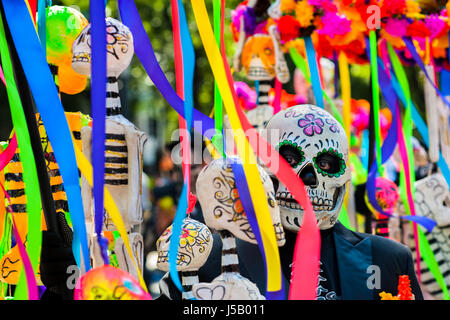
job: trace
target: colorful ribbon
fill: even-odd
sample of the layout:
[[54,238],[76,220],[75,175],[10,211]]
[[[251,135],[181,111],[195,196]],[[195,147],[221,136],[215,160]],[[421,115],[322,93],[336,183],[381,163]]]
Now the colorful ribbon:
[[[185,118],[183,101],[176,93],[165,76],[157,60],[150,40],[147,35],[141,19],[134,2],[129,0],[118,0],[118,4],[121,18],[124,24],[128,26],[133,35],[134,41],[135,52],[152,81],[172,108],[179,114]],[[214,120],[210,118],[194,108],[193,111],[193,125],[194,129],[210,140],[216,134]]]
[[[247,136],[251,136],[257,139],[249,139],[251,146],[258,150],[262,148],[271,153],[259,152],[258,155],[261,159],[285,186],[290,190],[294,197],[305,210],[302,226],[298,233],[294,257],[294,264],[290,291],[290,299],[316,299],[316,291],[319,268],[320,246],[320,234],[310,200],[306,192],[304,184],[288,164],[265,139],[256,132],[247,119],[241,108],[226,108],[233,128],[233,123],[242,124],[242,128]],[[233,101],[226,102],[238,106],[238,101],[234,90],[233,81],[227,59],[222,45],[222,57],[223,65],[217,64],[220,54],[216,45],[210,41],[212,32],[204,2],[199,0],[191,1],[202,40],[215,77],[219,79],[218,83],[223,86],[221,91],[224,102],[229,98],[230,88]],[[269,259],[268,267],[271,271],[268,286],[269,291],[279,291],[281,276],[279,266],[279,254],[274,242],[268,247],[276,254],[273,259]],[[267,238],[263,235],[274,227],[267,227],[270,222],[266,220],[265,224],[261,228],[265,250],[272,256],[266,246]],[[254,201],[255,198],[251,188],[251,194],[256,213],[260,220],[260,214],[258,208],[263,203]],[[247,181],[260,181],[255,172],[255,178],[248,176],[246,171]],[[240,131],[234,131],[238,136],[238,141],[243,141]],[[238,119],[234,118],[237,111]],[[269,156],[275,156],[275,160]],[[250,162],[255,160],[250,158]]]
[[404,37],[402,38],[412,57],[417,64],[423,72],[426,78],[432,85],[435,88],[436,92],[447,106],[450,107],[450,103],[447,99],[438,88],[435,83],[431,78],[427,71],[426,72],[425,66],[416,50],[415,46],[410,38]]
[[[181,234],[182,224],[188,210],[190,191],[190,130],[192,123],[193,97],[193,83],[195,64],[195,54],[187,23],[186,17],[183,4],[181,0],[172,0],[172,8],[174,35],[174,42],[176,66],[176,78],[178,95],[184,99],[184,112],[186,120],[179,116],[180,128],[182,132],[181,140],[182,146],[182,158],[184,177],[183,187],[174,219],[173,224],[173,235],[177,235]],[[183,291],[177,270],[177,260],[179,245],[179,236],[174,236],[170,243],[168,256],[169,266],[169,273],[174,283],[180,291]]]
[[[269,271],[267,267],[268,265],[267,261],[268,257],[265,251],[260,229],[254,208],[252,204],[252,199],[250,194],[243,167],[238,158],[230,157],[226,159],[231,166],[235,180],[236,186],[242,206],[249,222],[253,233],[264,261],[266,273],[266,283],[268,283],[268,279]],[[282,281],[282,288],[278,291],[274,292],[266,290],[266,300],[284,300],[285,298],[283,285]]]
[[316,53],[310,36],[306,36],[304,39],[305,46],[308,63],[311,79],[314,94],[317,107],[318,106],[324,108],[323,92],[319,74],[318,70],[318,66],[317,62]]
[[[70,214],[74,229],[73,242],[72,246],[77,263],[81,265],[80,249],[83,256],[83,262],[87,272],[90,268],[90,263],[85,222],[78,173],[71,135],[60,99],[47,63],[46,57],[36,33],[25,2],[12,0],[2,0],[6,17],[19,58],[21,62],[37,107],[42,119],[56,158],[63,181],[68,200]],[[34,244],[29,238],[30,246],[40,245],[40,240]],[[39,221],[36,225],[40,226],[40,208],[39,211]],[[19,149],[23,152],[20,142],[19,137]],[[29,256],[33,263],[33,255]],[[29,197],[32,201],[35,197]]]
[[[37,171],[31,146],[31,142],[24,112],[15,82],[13,69],[5,34],[5,30],[2,17],[0,17],[0,52],[2,64],[5,69],[5,76],[8,99],[10,105],[12,121],[17,135],[17,141],[21,151],[23,170],[23,180],[25,184],[25,193],[27,197],[28,229],[28,251],[33,270],[37,270],[40,254],[41,240],[41,208],[40,197],[30,195],[35,194],[40,194],[39,184],[37,176]],[[26,280],[22,272],[15,294],[15,299],[26,299],[27,295],[24,285]],[[27,18],[29,19],[28,9],[26,9]],[[10,25],[10,32],[14,28]]]
[[91,36],[91,111],[93,120],[92,133],[92,144],[93,186],[94,210],[95,231],[105,265],[110,263],[107,252],[108,243],[106,238],[102,237],[102,233],[104,214],[104,195],[105,155],[106,123],[106,85],[107,77],[106,46],[105,1],[101,0],[90,0]]
[[[306,62],[300,54],[295,48],[291,47],[290,49],[289,47],[289,54],[297,68],[300,70],[308,83],[311,84],[311,78],[309,74],[308,66],[307,66]],[[341,115],[335,104],[331,98],[328,95],[326,91],[323,91],[324,98],[328,102],[330,106],[334,116],[338,122],[344,126],[344,123]]]

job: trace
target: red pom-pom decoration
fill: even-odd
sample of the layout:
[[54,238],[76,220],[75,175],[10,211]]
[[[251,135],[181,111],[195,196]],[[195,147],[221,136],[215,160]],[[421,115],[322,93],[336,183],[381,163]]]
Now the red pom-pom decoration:
[[278,21],[278,28],[282,42],[286,42],[296,38],[299,36],[300,24],[293,16],[287,15],[281,17]]

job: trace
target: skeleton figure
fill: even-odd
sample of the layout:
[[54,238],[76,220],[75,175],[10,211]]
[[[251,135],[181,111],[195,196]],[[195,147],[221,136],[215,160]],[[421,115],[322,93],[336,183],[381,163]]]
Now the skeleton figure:
[[[187,217],[183,222],[181,235],[179,238],[179,247],[177,259],[177,271],[180,271],[183,289],[182,299],[187,300],[193,298],[192,290],[192,286],[199,282],[198,275],[198,271],[205,263],[212,249],[213,244],[213,240],[211,232],[207,226],[200,222]],[[169,266],[168,255],[170,244],[172,237],[172,224],[163,233],[159,238],[156,243],[158,253],[157,268],[163,271],[169,271]]]
[[[193,293],[196,298],[208,300],[247,299],[264,299],[255,284],[239,274],[238,258],[235,237],[248,242],[256,244],[256,239],[242,205],[237,189],[231,165],[229,162],[230,158],[226,159],[221,158],[213,161],[202,170],[198,177],[196,184],[197,196],[201,205],[205,221],[208,226],[218,231],[222,240],[222,274],[210,283],[200,283],[193,286]],[[284,231],[281,225],[278,207],[275,202],[274,192],[272,182],[263,169],[258,167],[267,197],[270,212],[276,235],[278,245],[284,245],[285,239]]]
[[[114,199],[123,219],[128,232],[133,253],[141,270],[143,266],[143,241],[142,236],[137,230],[143,221],[141,199],[142,153],[143,147],[148,138],[146,134],[138,130],[131,122],[121,115],[121,105],[118,84],[118,77],[129,65],[134,53],[133,38],[129,29],[120,22],[112,18],[106,18],[107,42],[107,75],[106,116],[105,167],[105,184]],[[90,23],[74,41],[72,49],[73,53],[72,66],[75,71],[81,74],[89,75],[91,66],[91,48]],[[82,193],[86,219],[91,237],[90,246],[93,257],[93,265],[98,266],[103,264],[98,248],[96,236],[93,232],[94,226],[92,191],[84,177],[82,183]],[[119,267],[137,277],[137,272],[132,261],[124,247],[123,241],[116,241],[114,250],[117,255]],[[84,127],[81,132],[83,152],[91,160],[91,139],[92,131],[91,127]],[[104,216],[104,229],[113,232],[116,228],[109,216],[105,211]]]
[[[429,157],[431,162],[436,163],[439,159],[439,152],[441,152],[447,163],[450,163],[450,135],[448,131],[450,112],[440,96],[438,96],[435,89],[427,79],[424,79],[424,90],[426,110],[426,116],[428,124],[429,143]],[[431,64],[425,67],[428,74],[434,74],[434,68]]]
[[[264,127],[265,123],[273,114],[273,109],[269,104],[269,92],[273,85],[273,81],[276,77],[282,83],[288,83],[290,76],[289,72],[280,43],[280,37],[275,25],[268,27],[268,34],[262,33],[257,33],[249,36],[246,32],[244,14],[240,19],[238,47],[234,56],[234,67],[237,72],[243,68],[249,80],[259,81],[259,86],[257,107],[246,114],[251,124],[257,129]],[[265,1],[250,1],[247,5],[248,10],[253,10],[259,3]]]
[[[272,117],[267,124],[265,133],[272,135],[268,141],[292,167],[302,180],[310,197],[317,220],[319,228],[323,230],[332,227],[336,222],[342,206],[347,184],[351,177],[350,170],[347,165],[348,155],[348,143],[345,132],[342,127],[328,112],[314,105],[297,105],[281,111]],[[277,202],[280,207],[281,218],[284,228],[297,233],[301,225],[303,217],[303,210],[286,187],[281,182],[276,189],[276,196]]]
[[[419,180],[415,183],[415,207],[417,215],[427,217],[437,222],[437,224],[431,232],[422,229],[433,252],[440,271],[443,276],[445,284],[450,291],[450,201],[450,192],[446,181],[442,174],[437,173],[423,179]],[[436,299],[443,300],[443,292],[436,280],[424,261],[422,255],[420,261],[421,269],[421,280],[422,284],[428,293]],[[414,239],[411,231],[408,244],[413,254],[414,264],[415,266],[417,257]]]

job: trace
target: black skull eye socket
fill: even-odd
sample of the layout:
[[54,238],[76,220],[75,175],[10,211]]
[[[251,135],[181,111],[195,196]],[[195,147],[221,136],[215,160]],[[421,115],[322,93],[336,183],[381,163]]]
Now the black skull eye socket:
[[291,167],[295,168],[305,160],[304,156],[304,152],[297,146],[291,143],[285,143],[280,146],[279,151],[280,155],[286,160]]
[[325,176],[333,177],[337,177],[341,175],[345,172],[346,165],[343,159],[342,155],[335,150],[331,149],[332,150],[324,150],[317,155],[313,160],[316,168],[318,172]]

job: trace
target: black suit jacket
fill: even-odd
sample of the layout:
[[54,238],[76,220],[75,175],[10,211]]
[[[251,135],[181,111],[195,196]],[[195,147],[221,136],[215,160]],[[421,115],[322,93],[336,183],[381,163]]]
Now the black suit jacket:
[[[397,295],[397,290],[399,275],[408,275],[411,282],[411,287],[416,300],[423,300],[422,293],[415,274],[411,252],[406,246],[395,241],[378,236],[364,233],[353,232],[338,222],[333,228],[333,234],[337,259],[342,300],[380,300],[379,293],[383,291]],[[256,283],[261,293],[265,295],[266,287],[265,265],[258,246],[236,239],[239,258],[239,264],[241,275]],[[221,252],[222,244],[219,236],[214,233],[214,245],[208,261],[199,271],[199,282],[210,282],[221,273]],[[167,275],[162,280],[169,291],[171,299],[181,299],[180,294]],[[284,275],[285,296],[287,300],[289,289],[289,275]],[[287,241],[286,246],[295,248],[287,243],[296,240],[296,234],[287,232]],[[280,249],[280,254],[293,254]],[[292,261],[291,256],[287,259],[281,261]],[[373,279],[379,275],[379,282]]]

